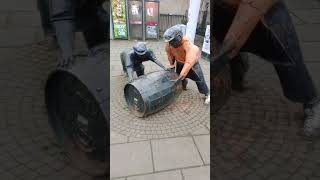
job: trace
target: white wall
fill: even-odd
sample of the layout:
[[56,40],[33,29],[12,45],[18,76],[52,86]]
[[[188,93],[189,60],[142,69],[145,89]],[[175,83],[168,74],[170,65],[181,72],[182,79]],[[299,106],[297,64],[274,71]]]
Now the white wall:
[[188,8],[189,4],[189,0],[160,0],[160,14],[168,14],[185,15],[185,13]]

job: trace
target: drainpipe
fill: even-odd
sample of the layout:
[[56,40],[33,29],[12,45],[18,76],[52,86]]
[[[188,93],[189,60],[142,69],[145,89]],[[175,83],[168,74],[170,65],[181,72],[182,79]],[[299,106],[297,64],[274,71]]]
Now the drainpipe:
[[202,0],[190,0],[189,4],[188,17],[188,21],[186,31],[186,36],[191,40],[189,41],[194,42],[196,31],[197,23],[200,9],[201,1]]

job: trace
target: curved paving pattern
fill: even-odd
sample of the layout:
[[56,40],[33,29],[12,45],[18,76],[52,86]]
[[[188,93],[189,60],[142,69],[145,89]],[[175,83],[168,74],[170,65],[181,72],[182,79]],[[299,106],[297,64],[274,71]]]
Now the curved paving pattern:
[[301,106],[288,101],[282,94],[279,81],[273,67],[260,59],[252,58],[251,67],[247,78],[249,89],[243,93],[234,93],[227,103],[219,113],[214,116],[213,139],[213,150],[212,159],[213,175],[216,180],[224,179],[233,180],[280,180],[284,179],[291,180],[320,179],[320,168],[320,139],[309,139],[302,135],[303,119],[303,115]]
[[44,101],[44,86],[48,73],[55,68],[57,53],[56,51],[48,51],[46,40],[40,43],[27,45],[21,48],[13,49],[1,49],[0,74],[0,88],[1,86],[0,106],[0,179],[6,180],[29,179],[27,180],[50,179],[64,179],[68,180],[77,179],[92,179],[81,172],[69,166],[56,142],[52,132],[49,126]]
[[203,104],[204,100],[191,81],[188,85],[188,90],[181,93],[172,104],[160,111],[145,118],[138,118],[131,114],[127,107],[124,97],[123,89],[127,80],[125,76],[116,76],[111,79],[111,104],[112,102],[111,111],[111,130],[130,137],[146,138],[150,139],[155,138],[171,137],[188,134],[208,124],[210,107]]

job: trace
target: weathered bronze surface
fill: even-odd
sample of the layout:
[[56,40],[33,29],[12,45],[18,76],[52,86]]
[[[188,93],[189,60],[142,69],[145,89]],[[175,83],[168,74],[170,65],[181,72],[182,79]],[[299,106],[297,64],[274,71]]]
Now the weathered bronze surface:
[[136,80],[131,83],[127,84],[124,89],[124,93],[126,101],[128,105],[129,110],[131,110],[136,116],[140,117],[144,117],[151,114],[156,112],[164,108],[173,102],[174,98],[182,91],[181,81],[174,81],[179,77],[175,72],[163,71],[158,71],[140,77]]

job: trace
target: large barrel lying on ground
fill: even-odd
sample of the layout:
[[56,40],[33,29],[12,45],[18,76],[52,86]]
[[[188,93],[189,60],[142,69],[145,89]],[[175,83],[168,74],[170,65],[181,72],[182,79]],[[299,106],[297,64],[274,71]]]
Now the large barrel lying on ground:
[[154,72],[140,77],[136,80],[131,83],[127,84],[124,89],[124,93],[126,101],[128,105],[129,110],[133,112],[136,116],[140,117],[144,117],[151,114],[156,112],[164,108],[169,105],[180,92],[181,92],[182,88],[181,82],[173,81],[179,77],[176,73],[167,71],[157,71],[159,72]]
[[75,167],[91,175],[102,175],[107,173],[108,165],[107,157],[109,157],[107,145],[109,145],[109,138],[106,137],[109,135],[109,88],[107,88],[109,82],[107,71],[108,67],[107,58],[107,52],[103,51],[91,57],[78,58],[73,66],[68,69],[59,68],[50,74],[46,85],[45,92],[47,109],[50,123],[59,141]]

